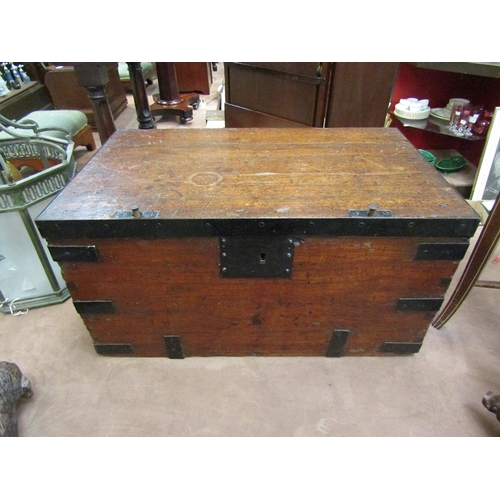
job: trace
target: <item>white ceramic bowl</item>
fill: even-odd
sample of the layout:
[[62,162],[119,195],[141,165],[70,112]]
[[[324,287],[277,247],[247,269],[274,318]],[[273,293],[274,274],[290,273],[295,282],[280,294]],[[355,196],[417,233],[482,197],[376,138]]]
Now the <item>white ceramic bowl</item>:
[[423,120],[429,117],[430,113],[430,106],[421,111],[402,110],[398,109],[396,104],[395,108],[394,113],[398,117],[410,120]]

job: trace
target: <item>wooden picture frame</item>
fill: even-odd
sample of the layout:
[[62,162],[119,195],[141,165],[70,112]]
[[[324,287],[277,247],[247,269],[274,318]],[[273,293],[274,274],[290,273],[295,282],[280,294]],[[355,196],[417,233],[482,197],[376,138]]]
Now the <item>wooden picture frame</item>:
[[478,168],[471,194],[471,200],[481,202],[490,210],[493,208],[493,204],[500,191],[500,107],[496,107],[493,116],[492,121],[487,136],[485,145]]

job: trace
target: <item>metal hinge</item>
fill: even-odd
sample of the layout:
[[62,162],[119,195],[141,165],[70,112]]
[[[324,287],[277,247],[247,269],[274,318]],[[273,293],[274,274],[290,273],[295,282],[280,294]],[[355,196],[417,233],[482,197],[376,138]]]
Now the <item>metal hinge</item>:
[[422,346],[422,342],[385,342],[382,346],[381,351],[385,353],[400,354],[417,354]]
[[159,214],[159,211],[140,211],[139,207],[140,206],[136,205],[131,206],[129,211],[119,211],[115,214],[115,218],[124,219],[142,219],[140,218],[151,219],[158,218]]
[[84,246],[74,245],[48,245],[48,248],[53,260],[56,262],[70,262],[74,261],[79,262],[99,262],[99,255],[95,245],[88,245]]
[[103,344],[99,343],[94,343],[94,348],[97,353],[101,355],[120,355],[133,354],[134,352],[133,347],[131,343],[107,343]]
[[388,210],[380,210],[378,204],[372,203],[368,205],[368,210],[349,210],[350,217],[358,217],[362,218],[367,217],[380,217],[384,218],[393,217],[392,211]]
[[350,333],[350,330],[343,330],[337,329],[333,332],[327,352],[326,357],[342,357],[343,355],[345,344],[347,340]]
[[163,337],[167,354],[170,359],[184,359],[184,355],[181,341],[179,336],[173,335],[167,335]]

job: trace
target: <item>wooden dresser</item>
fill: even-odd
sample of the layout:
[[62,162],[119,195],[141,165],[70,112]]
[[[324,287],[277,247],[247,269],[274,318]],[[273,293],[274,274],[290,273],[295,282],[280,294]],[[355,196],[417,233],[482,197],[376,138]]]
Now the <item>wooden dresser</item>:
[[226,127],[302,127],[306,126],[321,127],[383,127],[396,78],[398,69],[398,63],[293,62],[241,63],[224,63],[226,92],[225,115]]

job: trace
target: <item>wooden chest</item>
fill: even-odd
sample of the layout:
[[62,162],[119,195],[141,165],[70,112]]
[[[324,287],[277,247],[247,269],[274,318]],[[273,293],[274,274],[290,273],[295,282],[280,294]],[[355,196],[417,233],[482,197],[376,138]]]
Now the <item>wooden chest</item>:
[[118,130],[37,219],[38,230],[47,239],[52,256],[59,263],[76,308],[82,316],[99,354],[172,357],[275,355],[329,356],[402,354],[417,353],[480,219],[463,199],[396,129],[327,129],[220,129]]

